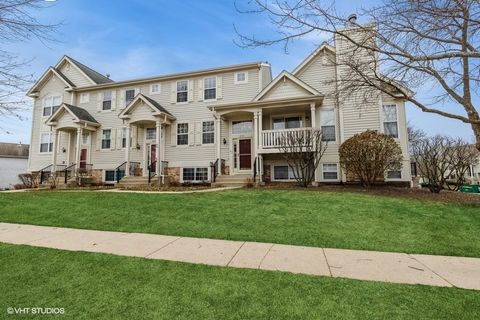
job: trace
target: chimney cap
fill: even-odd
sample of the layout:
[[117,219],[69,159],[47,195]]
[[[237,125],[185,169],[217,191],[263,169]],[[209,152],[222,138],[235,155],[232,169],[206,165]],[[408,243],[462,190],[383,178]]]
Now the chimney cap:
[[355,24],[357,19],[357,15],[356,14],[353,14],[349,15],[347,19],[348,21],[349,22],[353,24]]

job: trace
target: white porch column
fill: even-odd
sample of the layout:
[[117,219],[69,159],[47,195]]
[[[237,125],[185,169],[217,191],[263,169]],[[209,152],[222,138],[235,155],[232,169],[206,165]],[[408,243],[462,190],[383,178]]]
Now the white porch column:
[[126,128],[126,136],[125,155],[126,166],[125,171],[125,176],[129,176],[130,174],[130,159],[131,139],[131,126],[128,122],[128,124]]
[[156,123],[156,168],[156,174],[159,175],[160,175],[160,170],[161,166],[160,155],[161,153],[160,148],[164,149],[163,148],[163,146],[161,146],[161,124],[160,120],[157,120]]
[[263,117],[261,108],[260,111],[258,113],[258,133],[259,137],[258,148],[261,149],[263,148],[263,137],[262,133],[263,129]]
[[56,173],[57,155],[58,151],[58,147],[59,131],[56,129],[54,129],[54,137],[52,155],[52,172]]
[[75,159],[76,167],[76,173],[78,176],[78,172],[80,167],[81,147],[82,131],[82,128],[80,127],[78,129],[77,127],[77,132],[76,151],[76,155]]
[[313,103],[310,105],[311,115],[311,126],[312,128],[316,128],[316,110],[315,103]]
[[258,149],[258,112],[254,112],[254,141],[253,156],[254,160],[256,159],[255,163],[255,167],[254,169],[258,174],[258,160],[257,158],[256,160]]
[[215,138],[214,138],[216,146],[216,159],[218,159],[218,165],[217,169],[218,175],[221,175],[221,148],[221,120],[219,115],[216,115],[215,118]]

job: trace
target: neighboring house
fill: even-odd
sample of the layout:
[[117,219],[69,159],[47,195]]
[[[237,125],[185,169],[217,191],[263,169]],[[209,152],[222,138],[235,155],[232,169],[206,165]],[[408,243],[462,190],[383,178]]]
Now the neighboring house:
[[28,168],[29,145],[10,143],[0,143],[0,190],[5,189],[13,189],[14,185],[20,183],[18,176],[18,174],[27,172]]
[[333,94],[338,80],[346,71],[332,62],[337,58],[336,48],[323,43],[291,72],[283,71],[272,80],[270,65],[262,61],[133,80],[115,82],[66,55],[53,67],[49,68],[27,94],[34,99],[33,123],[31,139],[32,149],[29,161],[29,171],[47,171],[64,170],[69,166],[89,172],[98,180],[111,182],[124,176],[148,176],[150,172],[159,172],[174,181],[183,182],[211,181],[215,171],[224,176],[257,177],[258,181],[292,181],[293,177],[277,145],[283,132],[321,128],[329,145],[315,176],[316,182],[340,182],[346,179],[339,165],[338,147],[343,141],[357,133],[372,129],[392,135],[400,143],[405,161],[402,170],[385,173],[386,180],[409,183],[411,178],[407,146],[407,133],[404,101],[379,94],[368,108],[358,108],[356,100],[344,99],[340,102]]

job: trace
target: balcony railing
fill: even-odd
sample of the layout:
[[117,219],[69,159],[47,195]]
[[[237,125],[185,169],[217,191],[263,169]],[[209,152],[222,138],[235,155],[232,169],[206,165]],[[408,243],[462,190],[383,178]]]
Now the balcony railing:
[[261,135],[262,147],[266,149],[271,148],[278,148],[282,145],[282,141],[286,138],[291,136],[289,135],[297,135],[301,138],[306,136],[312,129],[310,126],[305,128],[284,129],[266,130],[262,130]]

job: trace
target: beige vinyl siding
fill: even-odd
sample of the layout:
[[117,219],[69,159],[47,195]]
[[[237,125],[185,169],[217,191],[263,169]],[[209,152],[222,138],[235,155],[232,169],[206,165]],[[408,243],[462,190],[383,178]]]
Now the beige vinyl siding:
[[261,88],[259,89],[262,89],[266,87],[272,80],[271,68],[270,65],[263,64],[260,68],[261,78],[262,80],[260,84]]
[[308,96],[312,94],[311,93],[294,83],[290,80],[285,78],[287,80],[282,80],[269,90],[267,94],[260,99],[263,100],[272,100],[288,98]]
[[93,83],[83,74],[78,70],[78,68],[66,61],[60,69],[60,70],[76,87],[80,87],[92,85]]

